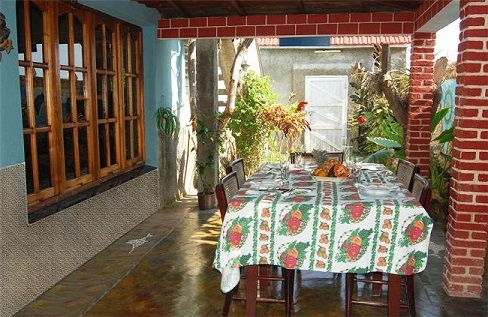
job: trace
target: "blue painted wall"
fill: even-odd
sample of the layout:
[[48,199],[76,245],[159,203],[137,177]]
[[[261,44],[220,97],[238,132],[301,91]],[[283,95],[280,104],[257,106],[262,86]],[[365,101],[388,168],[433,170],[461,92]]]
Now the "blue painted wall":
[[17,48],[16,11],[15,1],[0,1],[0,11],[5,15],[7,27],[11,30],[10,37],[13,43],[14,49],[8,54],[2,50],[2,60],[0,63],[0,168],[24,162],[22,127],[22,119],[20,103],[19,76],[18,69]]

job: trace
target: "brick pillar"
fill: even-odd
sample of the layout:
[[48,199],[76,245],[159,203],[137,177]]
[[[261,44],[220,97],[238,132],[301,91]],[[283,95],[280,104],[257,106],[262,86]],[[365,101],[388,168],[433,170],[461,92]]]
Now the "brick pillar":
[[488,3],[484,1],[470,1],[460,0],[460,42],[458,50],[456,104],[454,127],[453,155],[451,177],[450,202],[446,241],[446,253],[444,261],[444,267],[443,286],[448,295],[460,297],[480,297],[481,292],[488,237],[488,86]]
[[431,134],[430,129],[432,103],[433,93],[432,95],[434,59],[435,33],[414,33],[412,39],[411,62],[410,90],[409,103],[408,128],[406,135],[406,157],[420,167],[421,174],[427,177],[428,173]]

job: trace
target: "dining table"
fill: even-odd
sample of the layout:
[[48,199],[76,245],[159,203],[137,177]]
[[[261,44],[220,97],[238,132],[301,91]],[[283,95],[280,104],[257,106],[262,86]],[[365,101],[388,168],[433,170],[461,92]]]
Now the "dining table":
[[[356,172],[344,178],[312,176],[314,165],[300,166],[290,165],[289,175],[283,176],[281,164],[266,163],[250,176],[228,203],[228,207],[222,226],[213,264],[214,268],[221,272],[221,291],[227,294],[240,282],[240,268],[244,266],[253,267],[260,264],[276,265],[287,269],[319,271],[337,273],[360,273],[381,272],[389,274],[389,292],[394,292],[389,298],[389,315],[399,315],[400,303],[400,276],[415,274],[423,271],[427,263],[429,242],[433,224],[432,220],[419,202],[402,184],[395,174],[381,164],[359,163],[355,166]],[[255,316],[257,291],[247,287],[247,316]]]

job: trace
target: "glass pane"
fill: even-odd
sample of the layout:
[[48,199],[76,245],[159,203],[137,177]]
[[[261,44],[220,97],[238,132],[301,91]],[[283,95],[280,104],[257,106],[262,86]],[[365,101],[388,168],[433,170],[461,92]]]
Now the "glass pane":
[[25,61],[25,29],[24,22],[25,24],[24,11],[24,2],[22,1],[17,1],[16,5],[17,5],[16,11],[17,13],[17,23],[18,53],[18,57],[19,61]]
[[87,127],[82,127],[78,129],[78,142],[79,146],[80,174],[84,175],[88,174],[88,150],[87,131]]
[[127,40],[128,35],[127,34],[125,39],[124,37],[123,46],[122,44],[123,56],[123,66],[125,71],[129,71],[129,61],[128,59],[129,57],[128,53],[129,55],[128,38]]
[[61,65],[69,65],[69,14],[64,14],[58,17],[59,46],[59,59]]
[[47,126],[48,122],[47,121],[47,112],[44,91],[45,93],[45,85],[44,70],[40,68],[34,68],[34,96],[35,94],[34,104],[35,118],[36,126],[39,127]]
[[74,50],[75,66],[78,67],[82,67],[83,65],[83,25],[81,21],[77,18],[75,17],[73,23],[74,21]]
[[106,147],[106,140],[105,125],[101,124],[103,125],[99,125],[98,131],[99,133],[99,151],[100,161],[100,165],[102,168],[108,166],[107,162]]
[[61,92],[61,97],[62,111],[63,123],[72,122],[73,122],[73,119],[71,107],[71,99],[72,101],[71,91],[69,83],[69,72],[64,70],[60,70]]
[[107,61],[106,69],[111,70],[113,70],[113,62],[112,39],[112,35],[110,30],[107,26],[106,31],[106,43],[105,41],[106,49],[106,63]]
[[133,78],[132,79],[132,86],[131,84],[132,92],[132,103],[131,101],[132,107],[132,114],[133,116],[138,115],[137,102],[138,98],[137,100],[137,79]]
[[115,117],[114,97],[114,81],[113,76],[108,76],[107,79],[107,103],[108,117],[111,118]]
[[115,123],[109,123],[109,136],[110,140],[109,144],[110,148],[110,164],[112,165],[117,163],[116,153],[115,130]]
[[24,135],[24,145],[25,159],[26,179],[27,193],[30,194],[34,192],[33,175],[32,160],[31,145],[30,140],[31,136],[29,135]]
[[106,118],[106,113],[103,100],[103,85],[105,77],[102,75],[97,75],[97,97],[98,115],[98,119],[101,119]]
[[32,3],[30,3],[30,15],[31,37],[32,61],[42,63],[43,61],[43,33],[44,35],[43,26],[43,15],[41,10],[36,6]]
[[133,122],[133,134],[134,152],[134,157],[138,157],[139,155],[138,148],[139,144],[138,135],[138,122],[139,121],[135,120]]
[[49,141],[47,133],[37,133],[37,156],[38,160],[39,180],[41,190],[47,188],[51,187],[50,159],[49,154]]
[[76,104],[77,110],[77,121],[86,121],[87,116],[86,111],[84,95],[84,89],[85,85],[84,84],[84,74],[81,72],[77,72],[75,73],[76,79],[76,92],[77,100]]
[[125,133],[126,155],[126,159],[130,159],[132,157],[131,154],[131,126],[130,121],[126,121],[125,124]]
[[130,108],[130,95],[129,97],[130,91],[130,77],[125,77],[124,80],[124,110],[125,116],[129,116],[131,113]]
[[73,131],[72,128],[68,128],[63,130],[64,150],[65,163],[65,167],[66,179],[68,180],[76,178],[75,167],[75,160]]
[[101,69],[103,68],[103,51],[102,47],[103,47],[102,27],[101,25],[100,25],[95,28],[95,40],[96,64],[96,68]]
[[26,93],[27,85],[26,87],[25,68],[23,67],[19,67],[20,77],[20,88],[21,106],[22,114],[23,128],[27,128],[30,126],[29,123],[29,110],[30,110],[27,103],[27,97]]
[[130,41],[131,57],[131,71],[133,74],[136,73],[136,42],[135,38],[130,37]]

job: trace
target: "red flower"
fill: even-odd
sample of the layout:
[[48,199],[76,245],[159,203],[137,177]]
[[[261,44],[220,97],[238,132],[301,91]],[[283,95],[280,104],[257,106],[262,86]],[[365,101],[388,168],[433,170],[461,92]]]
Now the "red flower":
[[303,111],[305,107],[308,103],[305,101],[300,101],[297,106],[297,109],[298,113],[299,111]]
[[361,115],[358,119],[358,123],[361,125],[365,124],[366,122],[366,118],[365,118],[362,116]]

